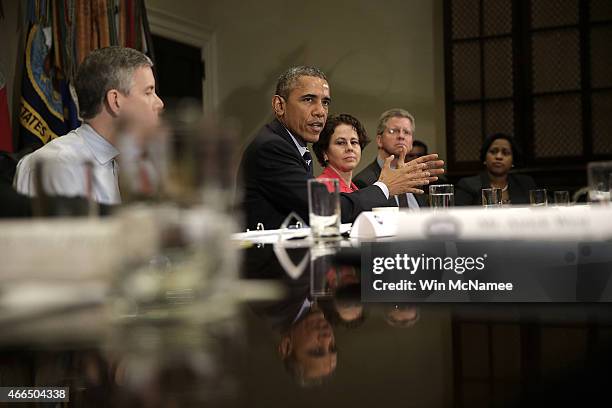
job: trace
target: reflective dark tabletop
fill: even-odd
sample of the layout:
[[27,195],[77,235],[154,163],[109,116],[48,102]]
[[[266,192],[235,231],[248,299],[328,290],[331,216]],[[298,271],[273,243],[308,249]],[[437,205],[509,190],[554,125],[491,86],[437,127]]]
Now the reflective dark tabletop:
[[155,317],[112,319],[115,306],[102,302],[46,311],[25,319],[4,320],[0,356],[0,386],[61,386],[70,388],[70,402],[59,406],[160,407],[214,406],[219,407],[294,407],[383,406],[438,407],[526,406],[537,403],[543,406],[586,406],[597,399],[599,406],[609,406],[612,399],[607,393],[612,368],[612,307],[606,304],[427,304],[361,303],[360,298],[360,271],[351,249],[336,246],[276,248],[268,244],[241,249],[240,279],[228,282],[232,290],[248,293],[233,301],[215,300],[185,306],[204,318],[185,318],[156,312]]

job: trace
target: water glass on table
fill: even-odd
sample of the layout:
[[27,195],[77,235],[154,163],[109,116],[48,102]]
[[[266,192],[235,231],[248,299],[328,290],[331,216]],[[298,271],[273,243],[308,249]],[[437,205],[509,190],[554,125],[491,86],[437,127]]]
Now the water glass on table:
[[563,191],[554,191],[554,201],[556,206],[567,206],[570,204],[570,200],[569,191],[565,191],[561,190]]
[[608,161],[606,162],[592,162],[588,164],[587,168],[589,187],[589,201],[603,204],[611,202],[612,172],[612,161]]
[[482,203],[483,207],[488,208],[496,208],[502,206],[502,198],[503,192],[501,188],[484,188],[481,190],[482,198]]
[[340,225],[341,219],[340,214],[339,183],[338,179],[318,178],[320,179],[312,179],[308,180],[309,222],[313,237],[317,238],[322,237],[340,236]]
[[451,184],[438,184],[429,186],[430,207],[435,208],[446,208],[454,206],[454,186]]
[[547,190],[545,189],[536,189],[534,190],[529,190],[529,194],[531,206],[539,207],[546,206],[548,205]]

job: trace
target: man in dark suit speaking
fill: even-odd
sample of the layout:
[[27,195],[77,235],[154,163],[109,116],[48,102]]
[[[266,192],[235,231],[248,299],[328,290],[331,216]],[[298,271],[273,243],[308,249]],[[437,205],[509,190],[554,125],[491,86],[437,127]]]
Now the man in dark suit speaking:
[[[315,67],[292,67],[279,77],[272,103],[275,119],[260,130],[244,151],[240,166],[239,177],[244,190],[242,204],[246,217],[246,227],[253,229],[260,221],[266,229],[277,229],[292,210],[308,222],[307,180],[313,177],[311,156],[306,145],[317,141],[326,121],[331,100],[329,84],[323,72]],[[394,157],[390,156],[385,162],[378,181],[372,185],[355,192],[340,194],[342,223],[353,222],[360,212],[370,210],[374,207],[387,206],[389,196],[408,192],[423,194],[419,187],[436,180],[438,175],[443,173],[443,161],[437,159],[437,155],[426,155],[404,165],[403,156],[397,169],[391,169],[390,164]]]

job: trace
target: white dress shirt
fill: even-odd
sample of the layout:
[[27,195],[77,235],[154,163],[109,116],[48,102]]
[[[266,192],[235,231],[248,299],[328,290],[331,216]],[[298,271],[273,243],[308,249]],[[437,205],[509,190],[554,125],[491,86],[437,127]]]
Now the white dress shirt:
[[88,189],[86,163],[91,163],[92,169],[92,180],[91,188],[93,201],[103,204],[119,204],[121,200],[118,181],[118,167],[116,159],[119,153],[117,149],[87,124],[83,125],[65,135],[53,140],[34,152],[26,156],[18,163],[14,180],[14,187],[21,193],[30,196],[36,196],[35,179],[35,163],[42,160],[43,188],[47,194],[71,197],[79,196],[86,197]]
[[[292,139],[295,145],[298,149],[300,156],[304,156],[305,152],[309,152],[308,148],[306,146],[302,146],[291,132],[286,128],[285,128]],[[310,163],[307,164],[310,165]]]

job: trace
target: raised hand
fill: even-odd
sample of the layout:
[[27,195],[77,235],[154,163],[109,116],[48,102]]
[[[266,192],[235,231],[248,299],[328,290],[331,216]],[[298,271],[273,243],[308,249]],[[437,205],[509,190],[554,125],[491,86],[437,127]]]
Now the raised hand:
[[383,182],[389,190],[390,195],[394,195],[406,193],[423,194],[423,190],[419,188],[437,180],[439,175],[444,173],[444,162],[438,159],[438,154],[433,154],[422,156],[407,163],[404,162],[406,152],[403,150],[398,161],[398,165],[397,169],[391,169],[390,165],[394,158],[393,155],[386,159],[378,181]]

